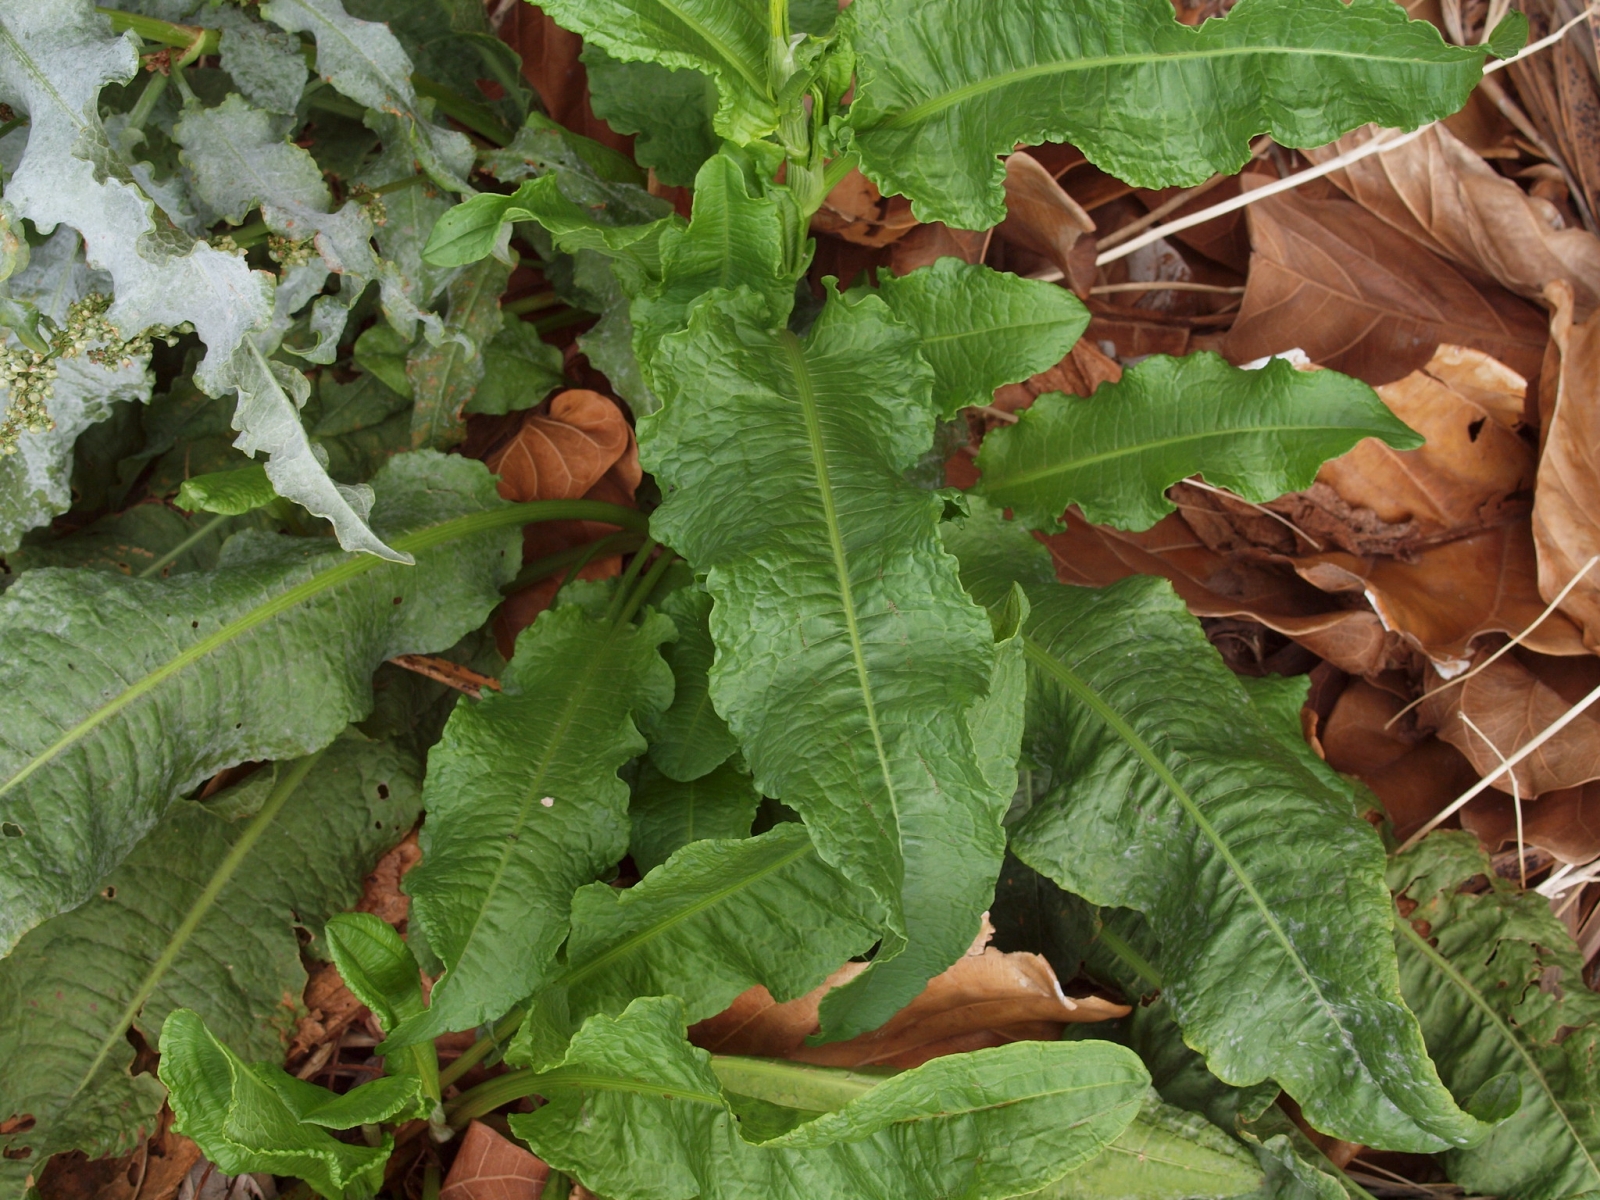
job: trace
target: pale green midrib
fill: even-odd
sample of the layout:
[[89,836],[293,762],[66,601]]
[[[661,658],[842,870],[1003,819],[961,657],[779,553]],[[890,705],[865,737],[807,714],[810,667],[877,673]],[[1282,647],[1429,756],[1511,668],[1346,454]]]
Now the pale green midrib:
[[324,752],[320,749],[292,764],[274,787],[262,806],[218,865],[130,999],[115,1024],[107,1033],[96,1054],[73,1090],[68,1100],[75,1099],[92,1080],[117,1042],[121,1041],[125,1033],[162,980],[257,841]]
[[[395,98],[405,103],[411,112],[415,111],[414,91],[409,78],[398,84],[335,22],[303,0],[293,0],[296,6],[309,15],[314,22],[319,23],[345,45],[354,56],[366,64],[373,74]],[[318,43],[319,58],[321,35],[313,34]],[[414,99],[408,101],[405,96],[410,93]]]
[[[783,330],[779,340],[790,361],[797,387],[797,396],[804,421],[840,595],[841,606],[866,717],[895,826],[896,845],[902,833],[897,796],[878,718],[864,652],[823,438],[815,393],[801,343],[793,331]],[[882,896],[882,900],[891,917],[891,924],[899,924],[892,916],[900,911],[900,896]]]
[[1168,767],[1136,731],[1067,665],[1044,648],[1030,635],[1024,634],[1024,649],[1029,658],[1064,685],[1095,712],[1138,756],[1172,794],[1217,852],[1319,1003],[1342,1032],[1343,1026],[1320,987],[1242,865]]
[[[670,12],[720,55],[724,63],[730,66],[761,96],[771,100],[765,82],[752,75],[741,58],[733,53],[730,47],[725,44],[722,39],[698,21],[692,18],[671,0],[654,0]],[[625,53],[619,44],[617,52],[619,58]]]
[[722,1096],[672,1087],[650,1081],[627,1080],[609,1076],[570,1072],[563,1068],[534,1076],[529,1082],[531,1086],[550,1084],[588,1090],[608,1091],[675,1098],[723,1109],[727,1106]]
[[[608,624],[601,652],[589,656],[577,686],[570,692],[557,724],[538,763],[515,819],[513,835],[505,840],[497,865],[483,892],[483,898],[461,944],[461,951],[456,957],[456,965],[465,960],[477,940],[479,929],[502,886],[522,830],[526,828],[529,811],[543,792],[544,781],[555,755],[561,749],[572,724],[583,707],[595,680],[596,668],[600,666],[620,630],[615,624]],[[441,987],[447,982],[451,971],[439,981]],[[490,703],[505,703],[491,698]]]
[[991,338],[999,333],[1017,332],[1039,329],[1056,329],[1066,322],[1059,320],[1045,320],[1041,321],[1014,322],[979,328],[972,328],[944,334],[920,335],[919,340],[924,344],[930,344],[966,340],[977,338]]
[[[1364,432],[1360,427],[1351,425],[1276,425],[1254,425],[1207,430],[1140,442],[1136,444],[1011,474],[1000,475],[997,469],[994,488],[1022,486],[1055,476],[1072,473],[1100,463],[1141,456],[1172,446],[1218,439],[1236,440],[1248,435],[1346,433],[1359,433],[1363,437],[1382,437],[1385,431]],[[1058,431],[1045,431],[1043,436],[1048,437]]]
[[[913,1125],[919,1123],[967,1116],[1021,1105],[1110,1088],[1120,1089],[1128,1086],[1131,1081],[1126,1079],[1108,1079],[1083,1084],[1038,1090],[999,1101],[964,1107],[946,1107],[933,1112],[912,1114],[892,1121],[893,1125]],[[1143,1097],[1134,1097],[1101,1112],[1088,1114],[1072,1123],[1080,1125],[1101,1115],[1132,1106],[1136,1111],[1143,1106]]]
[[229,514],[217,514],[165,554],[138,572],[136,578],[150,578],[169,564],[175,561],[220,525],[232,518]]
[[563,982],[570,988],[631,951],[640,944],[646,942],[761,881],[815,851],[808,839],[802,846],[765,866],[759,871],[743,877],[736,883],[709,894],[696,903],[685,907],[664,920],[659,921],[610,948],[600,955],[571,970]]
[[35,81],[49,96],[81,133],[87,130],[86,124],[77,113],[73,111],[48,77],[37,66],[32,56],[28,54],[4,21],[0,19],[0,33],[15,58]]
[[1544,1073],[1512,1030],[1487,1002],[1476,987],[1442,954],[1417,932],[1410,922],[1396,912],[1395,926],[1431,964],[1465,994],[1469,1000],[1491,1023],[1522,1060],[1560,1118],[1573,1144],[1578,1148],[1589,1168],[1592,1180],[1600,1181],[1600,1165],[1572,1123]]
[[[365,553],[358,553],[260,605],[162,664],[98,708],[33,757],[0,786],[2,797],[40,770],[73,743],[182,670],[280,614],[317,595],[380,566],[398,568],[402,565]],[[630,512],[608,504],[580,500],[530,502],[463,516],[393,539],[393,548],[406,552],[420,551],[480,532],[539,519],[561,519],[573,505],[583,509],[582,517],[592,520],[594,511],[606,510],[598,519],[615,523],[617,517]],[[635,513],[625,521],[638,527],[645,519]]]
[[1276,47],[1252,45],[1165,54],[1152,52],[1054,61],[1017,69],[970,83],[931,98],[865,128],[862,133],[877,128],[902,128],[975,97],[1033,79],[1082,71],[1154,64],[1170,64],[1247,56],[1266,55],[1287,57],[1338,58],[1400,66],[1417,66],[1450,69],[1467,61],[1464,57],[1453,62],[1418,58],[1406,58],[1305,47]]

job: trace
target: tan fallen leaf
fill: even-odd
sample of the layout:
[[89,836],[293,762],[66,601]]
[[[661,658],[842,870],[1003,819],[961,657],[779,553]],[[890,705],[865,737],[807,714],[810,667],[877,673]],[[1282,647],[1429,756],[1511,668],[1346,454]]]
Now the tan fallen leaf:
[[1020,150],[1006,159],[1005,190],[1007,216],[996,231],[999,237],[1043,258],[1059,270],[1073,291],[1086,300],[1095,279],[1095,222],[1034,157]]
[[[1591,216],[1600,210],[1600,84],[1594,73],[1596,35],[1591,21],[1587,30],[1580,27],[1547,52],[1515,62],[1509,71],[1524,109],[1546,144],[1560,157],[1577,182]],[[1536,40],[1554,31],[1585,7],[1580,0],[1525,0],[1519,6],[1530,19],[1530,37]],[[1586,31],[1590,45],[1582,46]]]
[[549,1165],[523,1147],[502,1136],[489,1126],[476,1120],[470,1123],[439,1193],[439,1200],[540,1200],[551,1170]]
[[[1390,151],[1370,156],[1328,176],[1329,180],[1386,223],[1443,258],[1477,271],[1524,298],[1540,300],[1547,282],[1560,279],[1572,285],[1581,311],[1600,305],[1600,239],[1582,228],[1562,228],[1560,216],[1549,202],[1530,195],[1494,169],[1443,125],[1435,125],[1420,137]],[[1352,132],[1331,145],[1304,152],[1316,163],[1368,141],[1373,131],[1369,128]]]
[[972,264],[983,261],[993,230],[973,231],[955,229],[937,221],[918,226],[893,244],[890,251],[890,271],[896,275],[903,275],[934,262],[941,257],[956,257]]
[[1055,1040],[1065,1024],[1108,1020],[1128,1014],[1130,1008],[1095,996],[1069,998],[1063,994],[1052,968],[1042,956],[1023,952],[1005,953],[984,945],[994,932],[985,920],[985,929],[967,955],[929,983],[922,993],[881,1028],[843,1042],[808,1048],[804,1040],[818,1029],[817,1012],[824,994],[865,970],[865,964],[849,963],[833,973],[823,985],[798,999],[779,1005],[762,986],[744,992],[727,1011],[690,1028],[691,1041],[715,1053],[778,1057],[838,1067],[883,1066],[908,1069],[936,1057],[1025,1040]]
[[1464,344],[1494,356],[1526,379],[1537,378],[1546,342],[1545,318],[1536,308],[1498,286],[1440,258],[1346,198],[1312,198],[1289,191],[1248,208],[1253,250],[1246,291],[1237,319],[1224,340],[1224,353],[1238,363],[1300,347],[1315,362],[1379,385],[1399,379],[1425,364],[1440,343]]
[[812,219],[812,231],[834,234],[854,244],[872,247],[883,247],[895,242],[917,226],[918,222],[911,212],[909,199],[898,195],[885,198],[876,186],[856,169],[852,169],[829,193]]
[[[1550,288],[1554,311],[1551,321],[1551,340],[1557,361],[1552,406],[1544,415],[1543,446],[1538,469],[1532,516],[1533,536],[1538,558],[1538,589],[1546,600],[1552,600],[1600,549],[1600,313],[1581,323],[1574,323],[1572,291],[1559,283]],[[1600,570],[1585,576],[1560,607],[1580,625],[1587,648],[1600,651]]]
[[[1591,656],[1561,660],[1519,651],[1502,657],[1457,685],[1439,688],[1437,681],[1417,710],[1420,720],[1438,729],[1439,736],[1458,748],[1484,776],[1564,715],[1574,702],[1600,682],[1600,661]],[[1512,769],[1521,796],[1529,798],[1600,778],[1600,716],[1588,710]],[[1495,785],[1502,791],[1510,791],[1510,782],[1503,778]]]
[[[1548,851],[1558,861],[1573,865],[1588,863],[1600,855],[1600,781],[1555,791],[1522,803],[1523,844]],[[1475,834],[1490,853],[1517,846],[1516,810],[1511,798],[1492,789],[1475,798],[1461,812],[1461,825]]]

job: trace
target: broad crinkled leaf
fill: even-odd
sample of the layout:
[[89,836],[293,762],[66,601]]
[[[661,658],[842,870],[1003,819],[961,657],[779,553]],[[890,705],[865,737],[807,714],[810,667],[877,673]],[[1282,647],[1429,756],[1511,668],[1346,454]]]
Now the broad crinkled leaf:
[[[549,1102],[532,1114],[512,1116],[513,1131],[550,1164],[616,1200],[746,1200],[811,1200],[825,1196],[879,1196],[921,1200],[959,1196],[972,1200],[994,1200],[1040,1189],[1091,1159],[1129,1126],[1143,1103],[1149,1077],[1130,1050],[1105,1042],[1028,1042],[944,1057],[878,1083],[852,1075],[846,1082],[853,1099],[757,1146],[746,1140],[709,1056],[683,1041],[683,1010],[677,1000],[639,999],[618,1017],[593,1016],[574,1038],[563,1065],[538,1077],[538,1090]],[[839,1077],[846,1072],[761,1060],[732,1060],[760,1075]]]
[[1127,369],[1118,383],[1103,384],[1090,398],[1056,394],[1039,397],[1012,426],[996,429],[986,438],[978,459],[984,496],[1036,528],[1053,529],[1068,505],[1077,504],[1088,521],[1134,530],[1147,528],[1177,507],[1164,495],[1168,487],[1193,474],[1257,504],[1311,486],[1323,461],[1342,455],[1366,437],[1377,437],[1397,449],[1415,449],[1423,439],[1394,416],[1367,384],[1332,371],[1300,371],[1278,358],[1255,370],[1236,369],[1216,354],[1204,352],[1180,358],[1154,355]]
[[1426,21],[1413,21],[1389,0],[1241,0],[1228,17],[1190,27],[1179,24],[1166,0],[930,0],[910,6],[897,0],[860,0],[842,19],[856,55],[859,85],[848,116],[863,170],[884,192],[910,195],[918,218],[968,229],[986,229],[1004,220],[1003,170],[997,158],[1021,144],[1069,140],[1099,167],[1139,187],[1190,186],[1217,172],[1232,174],[1248,160],[1250,138],[1267,131],[1283,146],[1319,146],[1368,121],[1408,129],[1453,113],[1463,105],[1481,74],[1485,49],[1450,46]]
[[[1402,899],[1403,918],[1397,921],[1395,936],[1405,996],[1416,1011],[1441,1075],[1458,1095],[1470,1096],[1499,1076],[1510,1075],[1520,1083],[1522,1106],[1478,1147],[1443,1156],[1449,1177],[1470,1191],[1525,1200],[1554,1200],[1600,1190],[1600,999],[1583,982],[1581,954],[1542,896],[1518,893],[1495,874],[1472,834],[1440,830],[1391,862],[1390,882]],[[1464,889],[1477,876],[1491,881],[1487,892]]]
[[[865,890],[855,887],[818,857],[803,826],[785,822],[762,836],[740,840],[703,840],[684,847],[633,887],[619,890],[601,882],[579,889],[572,901],[572,932],[566,947],[566,966],[535,1007],[510,1059],[545,1067],[541,1050],[558,1058],[570,1030],[597,1012],[615,1016],[640,996],[672,995],[682,1000],[688,1022],[714,1017],[750,986],[763,985],[780,1000],[794,999],[820,985],[839,964],[872,948],[882,916]],[[565,1028],[550,1025],[564,1018]]]
[[317,72],[340,92],[368,108],[400,118],[415,157],[432,178],[451,191],[471,193],[465,179],[473,163],[474,149],[467,136],[435,123],[419,101],[411,80],[412,64],[396,37],[384,24],[356,19],[346,13],[339,0],[271,0],[261,6],[261,15],[291,33],[310,32],[317,41]]
[[[200,1007],[221,1036],[252,1058],[280,1058],[284,1039],[294,1031],[298,997],[307,983],[295,926],[311,928],[356,900],[363,876],[414,820],[420,806],[419,764],[385,744],[341,738],[318,760],[217,893],[205,894],[249,825],[250,811],[234,818],[219,809],[234,798],[226,791],[208,805],[180,800],[86,904],[31,931],[0,965],[0,1113],[32,1115],[32,1126],[0,1137],[0,1193],[11,1200],[51,1154],[79,1148],[92,1157],[127,1153],[153,1126],[165,1092],[151,1075],[129,1075],[135,1052],[126,1035],[130,1024],[153,1046],[169,1013],[184,1007]],[[265,767],[250,780],[271,789],[274,769]],[[186,942],[177,936],[183,921],[197,920]]]
[[503,329],[500,297],[509,279],[510,267],[490,257],[464,271],[449,285],[445,338],[436,345],[420,343],[405,364],[414,402],[411,419],[413,448],[447,448],[466,436],[462,412],[484,377],[486,366],[484,349]]
[[1392,946],[1392,911],[1382,883],[1383,846],[1344,790],[1336,790],[1288,748],[1164,580],[1135,577],[1101,590],[1057,585],[1043,550],[1018,526],[983,511],[946,531],[963,562],[963,579],[978,597],[996,603],[1019,581],[1033,606],[1024,642],[1031,672],[1026,752],[1051,769],[1054,784],[1010,829],[1016,856],[1091,903],[1142,911],[1159,945],[1154,964],[1184,1035],[1221,1080],[1240,1087],[1273,1077],[1294,1097],[1313,1126],[1347,1140],[1389,1148],[1431,1152],[1480,1142],[1488,1128],[1455,1106],[1427,1055],[1416,1019],[1403,1001]]
[[678,635],[662,652],[673,672],[676,686],[670,707],[641,719],[638,725],[650,744],[650,760],[669,780],[686,781],[698,780],[728,760],[737,751],[737,742],[712,703],[708,678],[716,652],[708,623],[713,601],[702,587],[691,584],[669,594],[659,604],[660,611],[672,619]]
[[420,839],[424,862],[405,881],[413,900],[412,918],[448,969],[433,989],[427,1018],[403,1025],[397,1046],[497,1018],[551,977],[575,889],[598,878],[622,858],[628,845],[627,787],[615,772],[646,747],[633,724],[632,713],[663,708],[671,699],[672,677],[656,648],[673,633],[668,619],[652,613],[638,626],[593,619],[576,603],[543,612],[518,638],[517,652],[501,678],[504,691],[455,710],[430,758],[425,803],[429,814]]
[[162,580],[58,569],[32,570],[0,596],[0,731],[0,819],[17,835],[0,838],[0,947],[8,949],[37,922],[82,902],[178,797],[229,764],[302,755],[322,746],[371,707],[370,675],[379,663],[397,654],[441,650],[481,623],[500,599],[498,588],[515,571],[523,511],[498,499],[492,478],[478,462],[428,453],[395,458],[376,478],[375,526],[418,559],[406,568],[343,552],[326,537],[295,539],[249,531],[233,539],[216,570]]
[[1259,1191],[1265,1181],[1253,1154],[1202,1117],[1163,1103],[1152,1094],[1136,1119],[1092,1161],[1031,1196],[1029,1200],[1192,1200],[1238,1196]]
[[990,404],[996,387],[1024,380],[1053,366],[1065,356],[1090,322],[1088,309],[1067,289],[947,257],[902,276],[881,277],[878,292],[898,319],[916,328],[920,338],[919,350],[934,370],[934,401],[940,418],[950,420],[965,406]]
[[[55,428],[43,433],[22,432],[15,453],[0,457],[0,554],[17,550],[23,534],[67,510],[73,501],[70,485],[74,446],[80,433],[109,416],[116,401],[149,401],[153,382],[145,361],[110,368],[80,356],[59,360],[48,409]],[[60,228],[40,246],[33,248],[27,266],[6,280],[2,286],[11,299],[32,303],[41,314],[64,325],[70,304],[92,291],[110,292],[110,280],[84,266],[78,253],[79,239],[71,229]]]
[[710,772],[685,783],[666,776],[649,760],[640,761],[630,800],[630,854],[639,870],[648,871],[666,861],[677,849],[691,842],[709,838],[748,838],[761,798],[736,759],[730,759]]
[[295,113],[309,74],[296,37],[246,18],[231,22],[221,32],[219,47],[221,67],[250,102],[270,112],[289,116]]
[[502,326],[483,347],[483,376],[463,410],[469,413],[502,414],[536,406],[565,382],[562,352],[558,346],[544,342],[534,325],[504,313]]
[[413,1114],[418,1100],[414,1078],[382,1077],[339,1096],[293,1077],[270,1063],[246,1064],[208,1029],[195,1011],[181,1008],[170,1017],[161,1037],[159,1075],[169,1089],[175,1129],[195,1141],[211,1162],[227,1175],[263,1172],[298,1176],[328,1200],[364,1200],[378,1189],[394,1138],[386,1133],[378,1146],[351,1144],[335,1139],[326,1129],[355,1127]]
[[742,746],[759,791],[800,810],[823,858],[875,894],[889,921],[876,964],[853,984],[832,993],[823,1018],[828,1036],[850,1036],[880,1024],[967,949],[990,898],[1004,848],[999,821],[1011,797],[984,779],[963,714],[988,691],[994,657],[988,620],[966,595],[938,538],[941,498],[906,481],[903,473],[932,443],[931,371],[917,352],[915,335],[872,296],[853,304],[832,295],[806,338],[767,328],[756,297],[743,293],[702,301],[685,332],[664,339],[653,369],[667,403],[640,424],[641,457],[669,496],[652,517],[652,533],[704,572],[718,657],[711,673],[711,696]]
[[173,129],[173,139],[185,149],[184,161],[190,171],[195,195],[218,217],[232,224],[241,223],[249,210],[263,202],[326,212],[333,199],[312,155],[273,128],[281,129],[281,121],[262,109],[253,107],[240,96],[232,93],[216,108],[188,105]]
[[623,62],[652,62],[668,68],[692,68],[716,79],[720,97],[713,124],[720,136],[743,144],[776,129],[779,115],[772,91],[772,69],[769,62],[778,33],[770,27],[772,7],[757,0],[549,0],[541,7],[555,21]]
[[589,44],[583,51],[592,110],[617,132],[635,134],[634,156],[639,165],[654,170],[661,182],[673,186],[691,186],[701,165],[718,151],[720,140],[713,127],[719,97],[714,79],[693,69],[672,70],[648,61],[623,62],[613,58],[596,44]]
[[749,193],[742,167],[731,157],[719,154],[707,161],[695,178],[693,218],[687,227],[668,227],[660,237],[661,280],[636,297],[629,313],[634,332],[634,352],[647,371],[662,337],[683,330],[690,307],[708,291],[748,286],[763,299],[769,324],[780,325],[787,319],[794,302],[796,272],[785,268],[785,233],[775,201]]

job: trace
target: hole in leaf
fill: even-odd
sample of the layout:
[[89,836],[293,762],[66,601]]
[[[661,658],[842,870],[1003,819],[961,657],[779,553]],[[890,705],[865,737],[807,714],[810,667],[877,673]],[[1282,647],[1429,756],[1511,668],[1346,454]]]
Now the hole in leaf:
[[1485,424],[1486,418],[1480,417],[1469,424],[1468,428],[1469,440],[1476,442]]
[[397,596],[393,598],[392,603],[397,606],[401,604],[404,598],[401,597]]
[[102,897],[108,900],[114,900],[118,891],[114,885],[109,885],[101,891]]
[[19,825],[10,821],[0,822],[0,835],[9,838],[20,838],[24,836],[24,829]]
[[35,1118],[31,1112],[13,1115],[0,1122],[0,1136],[27,1132],[33,1129],[36,1123]]
[[390,795],[390,791],[387,784],[380,783],[377,788],[377,793],[379,798],[384,800],[388,799]]
[[194,629],[198,629],[199,621],[194,619],[191,623],[191,627]]
[[21,1147],[19,1148],[7,1148],[0,1152],[0,1156],[10,1160],[20,1160],[28,1158],[32,1153],[32,1147]]

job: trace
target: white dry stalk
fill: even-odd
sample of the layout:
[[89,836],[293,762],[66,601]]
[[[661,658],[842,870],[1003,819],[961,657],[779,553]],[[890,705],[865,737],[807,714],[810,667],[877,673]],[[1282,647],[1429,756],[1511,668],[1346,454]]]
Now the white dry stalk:
[[[1096,267],[1103,266],[1126,256],[1171,234],[1191,228],[1269,197],[1297,188],[1306,183],[1330,174],[1374,154],[1398,148],[1420,137],[1439,122],[1434,122],[1407,133],[1391,130],[1380,130],[1371,139],[1321,164],[1254,189],[1181,218],[1147,230],[1100,253],[1096,259]],[[1529,44],[1515,55],[1486,64],[1483,74],[1488,76],[1557,43],[1573,28],[1600,10],[1591,6],[1550,34]],[[1060,281],[1064,275],[1059,269],[1050,268],[1029,277],[1048,282]]]
[[[1520,793],[1520,788],[1515,771],[1508,771],[1508,777],[1511,783],[1516,825],[1516,842],[1520,881],[1523,890],[1527,890],[1527,878],[1522,800]],[[1459,714],[1462,723],[1481,740],[1504,766],[1507,762],[1506,757],[1495,744],[1464,711]]]
[[1486,775],[1413,834],[1400,848],[1402,852],[1409,849],[1472,799],[1492,785],[1500,776],[1534,753],[1600,700],[1600,687],[1596,687],[1544,730],[1503,761],[1502,765]]

